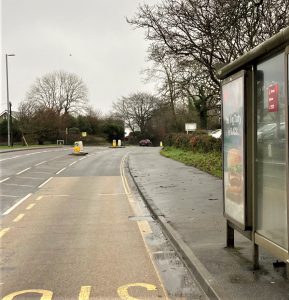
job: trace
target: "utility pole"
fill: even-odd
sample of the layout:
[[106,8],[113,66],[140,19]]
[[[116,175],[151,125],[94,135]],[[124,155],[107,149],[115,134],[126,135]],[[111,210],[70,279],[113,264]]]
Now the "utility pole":
[[13,126],[12,111],[12,104],[13,103],[9,102],[9,106],[10,110],[9,109],[10,113],[10,143],[13,148],[14,143],[13,142]]
[[6,54],[6,74],[7,92],[7,120],[8,138],[8,145],[10,148],[11,144],[11,128],[10,124],[11,118],[11,108],[9,98],[9,90],[8,73],[8,56],[15,56],[15,54]]

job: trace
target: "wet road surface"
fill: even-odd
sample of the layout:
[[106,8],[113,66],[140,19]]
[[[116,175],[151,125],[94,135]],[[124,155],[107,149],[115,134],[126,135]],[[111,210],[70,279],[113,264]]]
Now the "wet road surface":
[[[205,295],[180,262],[172,248],[142,203],[130,179],[126,174],[125,159],[129,151],[142,151],[138,148],[132,149],[103,149],[91,148],[88,156],[82,158],[69,155],[66,150],[54,160],[50,152],[46,158],[41,152],[41,159],[34,155],[33,162],[26,159],[26,165],[22,162],[21,168],[28,169],[18,175],[20,168],[14,165],[8,179],[0,184],[11,183],[5,187],[7,193],[16,191],[23,194],[30,185],[29,193],[19,203],[19,197],[13,202],[6,201],[6,206],[1,218],[0,240],[1,244],[1,273],[0,286],[2,299],[40,299],[44,300],[57,299],[169,299],[206,299]],[[36,172],[41,172],[38,167],[45,168],[45,178],[33,186],[27,183]],[[17,176],[25,174],[26,182],[24,177],[20,185]],[[47,161],[39,165],[40,160]],[[16,162],[16,157],[9,162]]]

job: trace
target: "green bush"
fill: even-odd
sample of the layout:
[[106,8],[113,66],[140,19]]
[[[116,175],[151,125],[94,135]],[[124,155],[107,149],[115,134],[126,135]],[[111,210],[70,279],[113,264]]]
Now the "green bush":
[[207,153],[212,152],[221,152],[222,148],[222,143],[221,139],[216,139],[208,135],[207,132],[203,131],[197,131],[197,132],[190,134],[170,134],[165,138],[164,142],[166,146],[173,146],[173,147],[188,151]]

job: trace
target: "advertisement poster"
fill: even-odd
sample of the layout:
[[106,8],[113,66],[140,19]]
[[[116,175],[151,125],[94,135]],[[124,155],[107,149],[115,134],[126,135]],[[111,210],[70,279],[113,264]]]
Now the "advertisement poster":
[[224,136],[223,140],[224,144],[223,148],[224,150],[224,202],[225,208],[224,206],[225,215],[245,226],[245,196],[244,173],[244,94],[244,77],[242,76],[222,85],[223,124],[223,130]]

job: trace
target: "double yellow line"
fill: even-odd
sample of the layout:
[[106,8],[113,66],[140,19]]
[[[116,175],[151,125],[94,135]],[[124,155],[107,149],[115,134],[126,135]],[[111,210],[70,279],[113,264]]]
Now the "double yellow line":
[[129,195],[131,193],[127,180],[127,178],[126,178],[124,169],[126,157],[127,157],[128,153],[122,158],[120,165],[120,173],[124,189],[126,194]]

